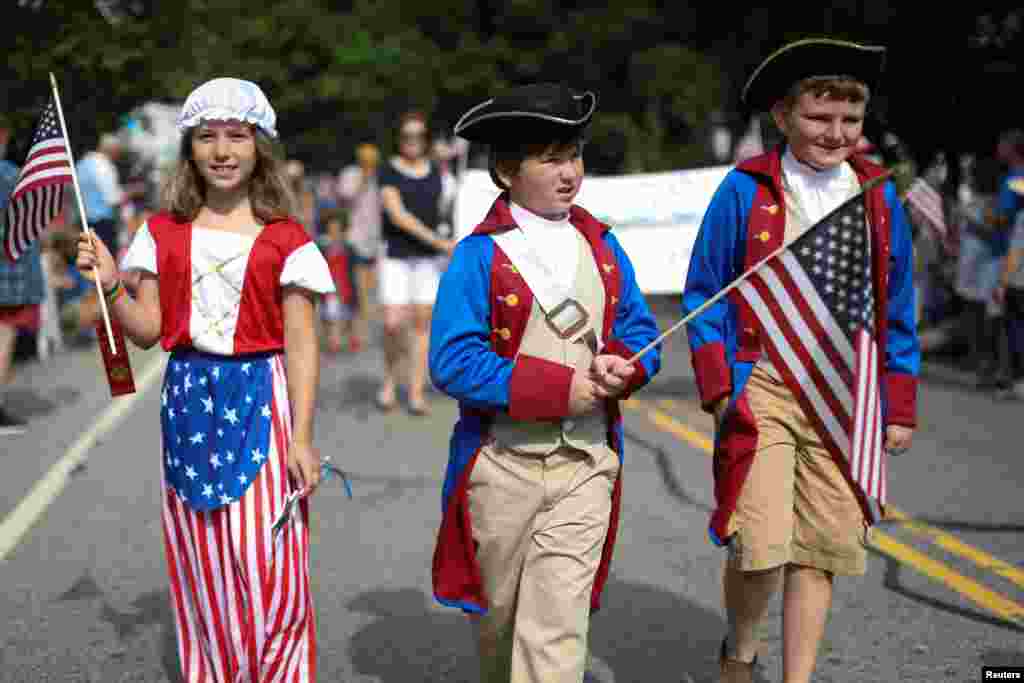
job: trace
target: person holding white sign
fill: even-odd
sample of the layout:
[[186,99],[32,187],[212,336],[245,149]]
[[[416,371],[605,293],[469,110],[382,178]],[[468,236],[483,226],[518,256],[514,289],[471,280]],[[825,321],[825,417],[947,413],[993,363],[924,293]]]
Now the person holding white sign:
[[597,606],[608,569],[618,518],[623,440],[618,402],[644,385],[660,368],[660,346],[634,365],[626,359],[657,337],[656,323],[636,283],[632,264],[609,229],[573,202],[583,180],[583,135],[596,107],[596,96],[553,84],[521,86],[470,109],[455,126],[456,135],[490,145],[490,175],[503,191],[474,232],[460,241],[441,282],[431,330],[429,365],[434,385],[460,402],[461,420],[456,424],[443,494],[444,511],[432,568],[437,600],[476,615],[482,682],[581,683],[585,669],[590,611]]

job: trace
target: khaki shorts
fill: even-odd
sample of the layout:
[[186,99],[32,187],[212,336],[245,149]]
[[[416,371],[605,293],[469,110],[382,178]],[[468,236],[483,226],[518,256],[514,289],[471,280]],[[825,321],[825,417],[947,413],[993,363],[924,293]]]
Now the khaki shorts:
[[758,365],[751,375],[745,391],[758,428],[758,445],[750,471],[741,491],[730,525],[729,566],[744,571],[767,570],[790,563],[817,568],[841,575],[863,575],[866,570],[866,527],[863,513],[855,494],[819,438],[793,395],[780,378]]

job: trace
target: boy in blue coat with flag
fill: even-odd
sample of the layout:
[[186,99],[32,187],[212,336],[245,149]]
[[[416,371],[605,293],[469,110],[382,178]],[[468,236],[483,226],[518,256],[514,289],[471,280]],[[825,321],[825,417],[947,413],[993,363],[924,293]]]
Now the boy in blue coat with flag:
[[[783,682],[809,682],[831,602],[833,575],[862,575],[866,568],[865,531],[873,515],[864,492],[854,483],[849,464],[827,449],[819,422],[797,398],[802,386],[792,386],[793,372],[774,365],[758,316],[745,299],[721,299],[687,327],[702,406],[715,416],[717,428],[714,464],[716,507],[710,522],[711,538],[729,550],[724,580],[729,629],[720,651],[721,681],[729,683],[750,683],[759,644],[756,629],[781,583],[783,594]],[[854,196],[885,170],[856,154],[870,95],[876,90],[884,59],[884,48],[828,39],[807,39],[788,44],[768,57],[750,77],[742,97],[753,110],[769,112],[786,140],[779,148],[745,161],[727,175],[713,197],[696,240],[683,297],[684,311],[694,310],[754,266]],[[882,356],[880,380],[885,449],[896,452],[908,449],[916,422],[916,388],[920,357],[914,318],[910,229],[892,181],[872,183],[865,196],[873,281],[875,339]]]

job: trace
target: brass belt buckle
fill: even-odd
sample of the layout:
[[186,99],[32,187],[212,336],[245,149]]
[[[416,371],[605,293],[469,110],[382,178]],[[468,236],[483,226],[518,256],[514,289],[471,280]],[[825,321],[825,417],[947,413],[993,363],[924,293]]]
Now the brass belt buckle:
[[589,321],[589,314],[577,301],[571,298],[567,298],[547,313],[546,319],[553,330],[561,339],[566,340],[571,338],[583,329]]

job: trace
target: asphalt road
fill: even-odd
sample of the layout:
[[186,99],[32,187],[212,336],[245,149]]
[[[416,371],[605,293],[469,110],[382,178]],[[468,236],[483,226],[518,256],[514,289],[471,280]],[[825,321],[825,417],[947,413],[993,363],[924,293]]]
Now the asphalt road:
[[[177,660],[158,513],[158,417],[159,351],[133,354],[136,380],[150,372],[157,381],[131,398],[109,399],[96,351],[85,348],[22,367],[11,400],[32,422],[29,434],[0,441],[0,681],[178,682]],[[970,389],[957,374],[929,367],[921,396],[922,424],[910,453],[891,462],[891,491],[898,510],[910,519],[888,520],[876,528],[867,576],[840,581],[815,681],[979,681],[982,664],[1024,666],[1024,511],[1020,492],[1024,471],[1019,429],[1024,403],[999,403]],[[327,483],[315,497],[312,576],[318,620],[320,680],[365,683],[474,681],[476,666],[469,627],[460,614],[432,603],[429,571],[454,402],[432,393],[432,416],[416,418],[401,411],[382,416],[371,407],[381,355],[374,349],[355,356],[324,356],[316,444],[351,474],[354,496],[350,501],[337,481]],[[722,552],[708,543],[705,529],[712,498],[708,444],[710,421],[698,411],[685,343],[680,335],[667,343],[665,371],[626,407],[627,446],[622,524],[608,588],[592,629],[593,670],[601,683],[715,681],[717,648],[725,625],[720,605]],[[781,625],[776,604],[764,632],[766,646],[758,681],[780,680]],[[674,302],[658,302],[663,325],[672,322]]]

